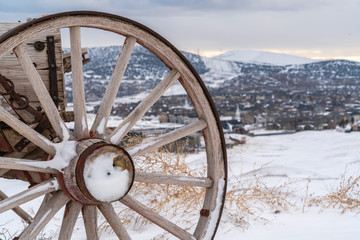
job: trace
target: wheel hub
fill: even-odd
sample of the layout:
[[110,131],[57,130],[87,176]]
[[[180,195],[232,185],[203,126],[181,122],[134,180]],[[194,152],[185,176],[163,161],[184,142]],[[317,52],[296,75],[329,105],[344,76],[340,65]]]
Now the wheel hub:
[[99,204],[105,202],[112,202],[120,199],[128,193],[134,181],[134,164],[129,154],[122,148],[116,145],[110,144],[97,139],[88,139],[80,142],[77,147],[78,156],[72,159],[68,167],[64,169],[64,172],[60,178],[60,181],[63,189],[70,198],[84,204]]

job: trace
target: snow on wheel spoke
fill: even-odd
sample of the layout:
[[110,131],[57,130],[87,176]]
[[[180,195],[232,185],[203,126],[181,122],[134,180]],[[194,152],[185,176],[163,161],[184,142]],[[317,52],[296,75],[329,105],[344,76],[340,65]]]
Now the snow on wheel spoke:
[[206,121],[201,119],[196,122],[170,132],[158,137],[150,139],[143,143],[137,145],[127,150],[130,155],[134,156],[150,152],[157,149],[162,146],[182,138],[188,136],[201,130],[207,127],[207,125]]
[[[33,218],[26,212],[20,207],[16,207],[12,209],[12,210],[26,222],[29,224],[32,222]],[[0,200],[3,200],[8,198],[8,197],[5,193],[0,190]]]
[[178,176],[169,175],[153,173],[137,172],[136,171],[135,177],[135,181],[139,182],[148,183],[166,184],[177,185],[188,186],[209,187],[207,188],[212,187],[213,183],[213,181],[209,178],[200,177]]
[[[62,140],[64,135],[62,127],[60,126],[63,121],[60,116],[57,108],[55,104],[51,98],[45,85],[39,74],[34,66],[32,61],[23,46],[21,44],[16,47],[13,50],[21,65],[39,100],[51,124],[55,131]],[[66,127],[66,130],[69,134],[69,131]]]
[[32,142],[51,155],[55,155],[55,148],[51,145],[52,143],[46,138],[27,125],[11,114],[2,107],[0,105],[0,120],[4,122],[23,136],[25,137]]
[[55,191],[59,189],[59,185],[56,179],[53,179],[46,181],[36,185],[26,190],[8,198],[1,201],[0,202],[0,213],[1,213],[13,208],[22,204],[30,201],[38,197],[47,193]]
[[22,240],[35,239],[42,230],[47,224],[54,216],[69,200],[65,194],[61,191],[60,191],[56,193],[45,203],[44,204],[43,203],[35,216],[33,221],[21,234],[19,240]]
[[74,115],[75,119],[74,133],[76,138],[84,138],[89,136],[86,113],[85,104],[85,99],[83,75],[82,53],[81,48],[81,27],[70,27],[70,40],[71,56],[72,76],[73,82],[72,80],[73,91]]
[[127,65],[133,50],[134,46],[136,42],[136,38],[132,37],[127,37],[124,42],[123,47],[118,58],[105,93],[100,106],[96,117],[91,129],[92,133],[99,137],[103,135],[114,102],[124,74]]
[[59,239],[63,240],[67,240],[71,239],[72,234],[79,214],[81,209],[82,205],[73,201],[69,201],[66,206],[62,223],[59,236]]
[[177,237],[184,240],[195,240],[196,238],[192,235],[186,231],[175,224],[171,222],[149,208],[147,207],[137,200],[133,198],[128,195],[126,195],[119,201],[131,209],[149,220],[162,228]]
[[82,208],[82,213],[85,227],[87,239],[98,240],[97,227],[97,211],[96,206],[90,205],[84,205]]
[[107,140],[114,144],[118,144],[121,140],[127,133],[144,115],[148,110],[165,92],[168,88],[174,84],[176,80],[180,77],[180,73],[176,70],[172,70],[152,91],[137,107],[133,110],[109,136]]
[[99,210],[100,210],[112,228],[118,237],[119,239],[124,240],[131,240],[131,239],[116,213],[111,203],[103,203],[105,204],[98,205]]
[[58,171],[54,169],[49,168],[46,164],[46,162],[42,161],[27,160],[15,158],[0,157],[0,168],[16,170],[32,171],[39,172],[50,173],[57,174]]

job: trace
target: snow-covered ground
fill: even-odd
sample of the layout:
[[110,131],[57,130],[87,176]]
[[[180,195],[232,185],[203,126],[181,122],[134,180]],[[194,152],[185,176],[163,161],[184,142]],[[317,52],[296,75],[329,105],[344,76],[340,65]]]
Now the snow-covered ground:
[[[262,239],[291,240],[313,240],[358,239],[360,235],[360,206],[353,203],[360,200],[359,191],[359,186],[355,184],[348,193],[342,207],[327,207],[329,198],[323,197],[347,187],[350,182],[360,175],[360,152],[359,148],[360,132],[347,133],[330,131],[310,131],[287,135],[282,135],[251,137],[246,137],[246,144],[236,146],[228,150],[228,164],[229,168],[228,193],[230,197],[239,196],[241,206],[236,206],[235,202],[228,198],[216,239],[235,239],[258,240]],[[23,225],[12,212],[1,213],[0,222],[0,233],[6,229],[13,231],[20,231]],[[139,230],[129,229],[130,235],[135,239],[148,239],[162,233],[161,229],[152,225],[147,225]],[[20,182],[1,179],[0,184],[2,190],[10,195],[22,190],[28,185]],[[58,232],[58,227],[61,223],[62,213],[60,213],[52,221],[44,233],[48,236],[56,236]],[[205,158],[204,152],[188,155],[187,160],[190,166],[194,166]],[[85,232],[82,221],[78,221],[74,234],[73,239],[85,239]],[[41,203],[41,199],[37,199],[21,206],[30,213],[34,212],[37,206]],[[117,239],[116,235],[102,230],[101,239]],[[161,239],[166,239],[171,236],[167,235]],[[189,221],[196,222],[196,217]],[[235,138],[243,136],[231,135]],[[352,206],[352,210],[346,210]]]
[[[310,205],[313,199],[317,199],[328,194],[335,192],[340,188],[344,187],[351,176],[355,178],[360,175],[360,151],[358,147],[360,142],[360,133],[354,132],[349,134],[333,131],[324,131],[318,132],[312,131],[286,135],[279,135],[259,137],[248,137],[246,144],[228,150],[229,166],[229,189],[240,181],[259,181],[269,187],[275,187],[289,194],[288,199],[291,203],[286,210],[282,210],[275,214],[274,208],[259,208],[254,204],[254,215],[248,215],[247,224],[242,225],[246,227],[234,227],[227,216],[227,211],[231,213],[232,209],[226,209],[217,237],[219,239],[247,239],[251,240],[270,239],[282,240],[297,239],[317,240],[322,239],[330,240],[341,239],[357,239],[360,233],[359,225],[360,221],[360,205],[355,206],[355,210],[342,212],[344,208],[326,208],[328,202],[319,203]],[[359,201],[359,184],[353,191],[358,194],[353,197]]]

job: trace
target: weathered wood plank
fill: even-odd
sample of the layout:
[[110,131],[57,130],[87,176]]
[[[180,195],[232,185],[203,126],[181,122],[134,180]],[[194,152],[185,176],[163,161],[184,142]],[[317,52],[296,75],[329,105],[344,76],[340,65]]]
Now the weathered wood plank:
[[42,204],[34,218],[33,222],[21,233],[19,240],[28,240],[35,239],[47,224],[55,215],[69,200],[65,194],[61,191],[59,191],[53,195],[50,199],[43,204]]
[[140,172],[136,172],[135,175],[135,181],[139,182],[148,183],[165,184],[176,185],[189,186],[206,187],[208,188],[213,186],[213,182],[210,178],[200,177],[178,176],[169,175],[153,173]]
[[70,240],[78,217],[82,207],[82,205],[73,201],[71,201],[67,203],[64,213],[64,215],[59,235],[59,239],[64,240]]
[[208,126],[205,120],[200,119],[194,123],[188,125],[165,134],[158,137],[148,139],[146,142],[143,142],[127,150],[130,155],[134,156],[142,154],[156,150],[160,147],[165,145],[182,138],[190,135],[204,129]]
[[98,205],[99,210],[100,210],[112,228],[119,239],[124,240],[131,240],[131,238],[129,235],[121,222],[120,218],[117,215],[111,203],[103,203],[105,204]]
[[57,174],[58,172],[57,170],[46,167],[40,167],[46,163],[43,161],[28,160],[15,158],[4,157],[0,157],[0,168],[6,169],[17,170],[30,171],[48,173]]
[[108,119],[119,88],[127,65],[136,42],[136,38],[132,37],[127,37],[124,43],[120,54],[118,58],[114,69],[108,85],[103,98],[96,117],[90,132],[96,133],[95,136],[100,137],[104,134],[105,128],[107,124]]
[[119,125],[107,139],[114,144],[118,144],[121,140],[126,134],[144,115],[148,110],[165,92],[180,76],[180,73],[176,70],[172,70],[152,91],[125,119]]
[[22,204],[32,200],[40,196],[50,192],[55,191],[59,188],[57,180],[53,179],[46,181],[32,187],[28,189],[1,201],[0,202],[0,213],[1,213],[18,206]]
[[55,148],[52,146],[50,141],[40,134],[27,125],[22,122],[14,116],[7,112],[4,108],[0,106],[0,120],[4,122],[8,125],[33,143],[35,144],[48,153],[54,156],[56,152]]
[[[25,211],[20,207],[16,207],[12,209],[14,212],[26,222],[29,224],[32,222],[33,218]],[[4,200],[5,199],[9,197],[5,194],[5,193],[0,190],[0,200]]]
[[131,209],[149,220],[170,233],[179,238],[183,240],[193,240],[196,238],[195,237],[186,231],[175,224],[171,222],[149,208],[147,207],[137,200],[133,198],[128,195],[126,195],[119,201],[122,203],[127,206]]
[[0,177],[4,175],[4,174],[10,170],[7,169],[0,169]]
[[[49,81],[48,61],[46,36],[54,36],[55,52],[55,58],[56,64],[59,104],[60,109],[64,111],[66,102],[64,90],[63,58],[63,54],[61,42],[61,34],[59,29],[54,29],[37,35],[28,39],[24,43],[24,47],[31,59],[35,67],[39,72],[45,82]],[[10,52],[0,58],[0,73],[10,79],[14,82],[18,93],[25,95],[29,98],[31,102],[38,102],[38,99],[35,93],[29,85],[23,88],[18,88],[17,86],[28,81],[14,53]],[[20,24],[21,23],[4,23],[0,22],[0,35]],[[34,43],[38,41],[44,43],[44,49],[40,51],[34,48]],[[49,84],[45,83],[45,84],[49,91]],[[44,73],[40,73],[41,70]]]
[[96,206],[90,205],[84,205],[82,208],[82,213],[85,227],[87,239],[96,240],[98,240],[97,227],[97,210]]
[[7,32],[15,27],[16,27],[22,24],[21,22],[0,22],[0,35],[1,35]]
[[75,138],[79,139],[82,138],[89,137],[89,134],[87,121],[85,105],[85,97],[83,75],[82,53],[81,46],[81,27],[70,27],[70,37],[71,55],[72,75],[73,83],[72,81],[73,93],[74,113],[75,119],[75,123],[74,130]]
[[[18,46],[14,48],[14,52],[23,68],[24,71],[33,87],[34,90],[42,106],[45,111],[50,122],[55,131],[59,136],[62,140],[64,138],[64,134],[70,134],[70,133],[60,116],[57,108],[51,98],[40,76],[37,71],[33,65],[31,60],[22,45],[18,45]],[[64,130],[68,133],[63,133]]]

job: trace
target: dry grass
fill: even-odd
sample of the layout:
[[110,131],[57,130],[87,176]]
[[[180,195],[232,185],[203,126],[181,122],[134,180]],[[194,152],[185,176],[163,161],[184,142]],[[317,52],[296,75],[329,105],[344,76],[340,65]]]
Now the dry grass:
[[260,220],[267,222],[268,220],[264,217],[264,213],[268,213],[277,214],[284,211],[288,211],[290,206],[295,206],[291,199],[293,194],[291,187],[291,183],[284,183],[277,186],[270,186],[259,177],[254,175],[252,181],[241,181],[241,179],[237,179],[237,184],[229,189],[226,195],[225,214],[225,219],[227,218],[236,226],[246,230],[250,223],[250,219]]
[[[133,197],[138,199],[145,205],[161,215],[172,219],[172,221],[186,229],[192,227],[193,220],[198,218],[205,194],[205,189],[200,187],[184,186],[144,183],[135,182],[129,194]],[[205,167],[199,171],[195,171],[190,168],[185,161],[186,155],[183,150],[186,146],[177,146],[178,153],[171,153],[164,148],[160,151],[138,157],[134,161],[136,170],[142,172],[159,173],[180,176],[190,176],[197,177],[204,176],[206,171]],[[124,225],[131,228],[136,231],[140,230],[149,223],[149,221],[131,210],[118,203],[115,208],[122,220]],[[109,225],[105,222],[100,225],[100,230],[110,230]],[[153,239],[165,239],[166,234],[157,236]]]
[[320,206],[323,210],[329,208],[333,208],[340,209],[341,213],[350,212],[354,212],[359,215],[360,211],[360,176],[347,176],[345,173],[341,178],[338,186],[330,193],[324,196],[316,197],[309,200],[308,206],[310,207],[314,205],[316,206]]

